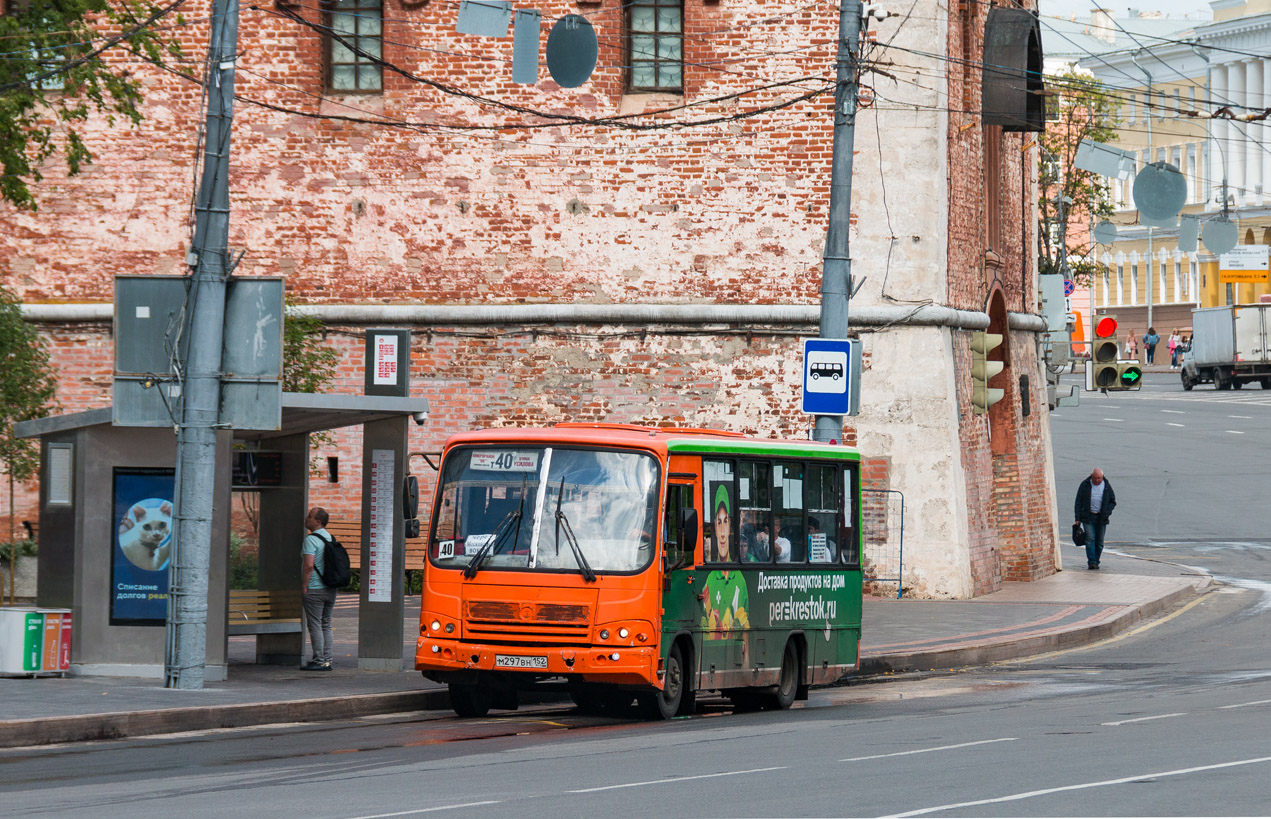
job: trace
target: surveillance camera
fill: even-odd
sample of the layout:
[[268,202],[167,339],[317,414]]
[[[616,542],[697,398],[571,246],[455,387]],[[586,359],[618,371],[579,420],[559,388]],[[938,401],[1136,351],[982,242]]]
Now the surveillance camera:
[[416,424],[422,426],[428,419],[429,414],[427,410],[418,412],[412,414],[412,417]]

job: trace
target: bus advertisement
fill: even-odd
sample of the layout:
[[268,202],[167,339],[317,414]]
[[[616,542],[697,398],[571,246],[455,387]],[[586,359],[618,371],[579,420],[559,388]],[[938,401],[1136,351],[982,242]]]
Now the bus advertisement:
[[427,677],[448,685],[454,710],[462,716],[481,716],[493,708],[516,708],[518,691],[548,680],[564,680],[577,705],[592,712],[637,702],[648,717],[662,719],[693,713],[698,692],[719,691],[739,709],[784,708],[807,695],[808,686],[833,682],[858,664],[862,594],[859,453],[849,447],[749,438],[731,433],[612,424],[561,424],[547,429],[499,429],[455,435],[445,445],[432,512],[415,666]]

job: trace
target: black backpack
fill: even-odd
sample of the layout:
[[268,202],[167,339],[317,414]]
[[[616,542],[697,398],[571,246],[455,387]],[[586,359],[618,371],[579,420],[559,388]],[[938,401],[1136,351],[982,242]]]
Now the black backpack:
[[330,536],[324,537],[318,536],[325,541],[323,561],[325,570],[317,573],[325,586],[333,588],[341,588],[349,584],[351,579],[350,560],[346,549],[338,540]]

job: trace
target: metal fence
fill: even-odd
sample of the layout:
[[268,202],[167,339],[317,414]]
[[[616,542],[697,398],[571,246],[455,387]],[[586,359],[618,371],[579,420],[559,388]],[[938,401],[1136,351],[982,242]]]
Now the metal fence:
[[902,597],[904,522],[904,495],[896,490],[862,490],[863,544],[862,561],[866,593],[890,593],[890,584],[894,583],[897,598]]

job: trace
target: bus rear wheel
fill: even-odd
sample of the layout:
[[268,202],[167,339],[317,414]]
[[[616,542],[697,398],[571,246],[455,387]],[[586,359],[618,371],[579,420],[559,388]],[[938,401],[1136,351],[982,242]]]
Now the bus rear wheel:
[[489,690],[478,685],[471,684],[449,683],[449,692],[452,708],[460,717],[468,718],[485,716],[489,711],[492,705],[492,698]]
[[799,651],[794,642],[790,641],[786,645],[783,657],[780,675],[778,684],[773,692],[765,697],[764,707],[768,710],[786,710],[791,706],[797,694],[799,679]]
[[679,714],[685,691],[685,677],[680,644],[672,645],[666,664],[662,690],[640,694],[640,704],[647,717],[654,720],[667,720]]

